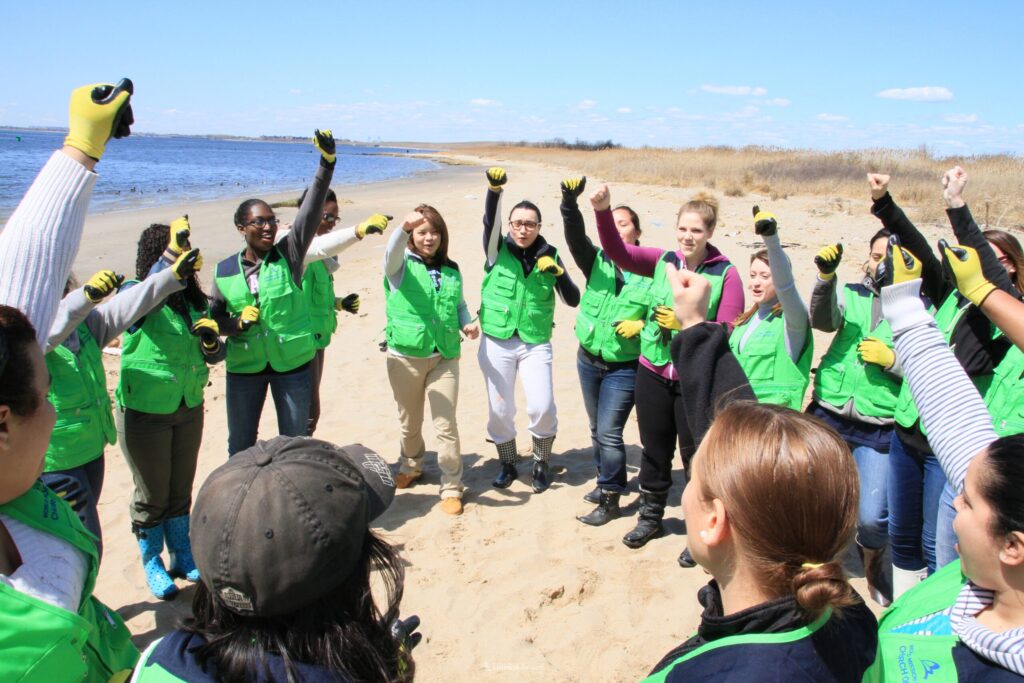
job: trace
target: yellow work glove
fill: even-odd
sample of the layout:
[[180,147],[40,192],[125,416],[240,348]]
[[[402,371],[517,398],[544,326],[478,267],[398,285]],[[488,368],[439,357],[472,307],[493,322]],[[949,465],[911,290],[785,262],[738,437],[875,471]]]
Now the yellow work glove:
[[885,273],[884,284],[897,284],[920,278],[922,271],[922,263],[911,252],[901,247],[899,237],[892,234],[889,238],[884,261]]
[[83,86],[74,90],[71,95],[69,106],[68,133],[63,143],[80,151],[98,161],[104,152],[106,142],[110,139],[127,137],[130,133],[130,127],[134,122],[130,101],[133,90],[133,83],[128,79],[122,79],[116,86],[111,84],[98,84]]
[[334,308],[337,312],[343,310],[353,314],[358,313],[360,305],[360,298],[358,293],[351,293],[343,298],[335,297]]
[[124,281],[124,276],[120,276],[111,270],[102,270],[97,272],[88,279],[83,287],[86,298],[94,304],[98,303],[104,298],[113,292],[117,290]]
[[176,256],[177,256],[191,249],[189,241],[191,230],[187,214],[171,222],[167,251]]
[[559,277],[564,274],[564,269],[559,265],[555,259],[549,256],[541,256],[537,261],[536,266],[540,272],[550,274]]
[[819,275],[822,280],[829,280],[833,278],[843,256],[843,246],[840,242],[838,244],[826,246],[819,250],[814,259],[815,264],[819,271]]
[[191,334],[199,336],[203,347],[209,350],[216,350],[219,340],[219,326],[213,319],[203,317],[196,321],[190,329]]
[[500,167],[492,167],[486,170],[486,174],[490,190],[497,192],[501,191],[502,187],[507,181],[507,175],[504,169]]
[[611,323],[615,328],[615,332],[624,338],[629,339],[634,338],[640,334],[646,323],[642,320],[623,320]]
[[243,331],[247,330],[259,320],[260,314],[260,310],[257,306],[248,305],[243,308],[238,317],[238,323],[239,329]]
[[762,236],[777,235],[777,221],[775,215],[769,212],[761,211],[756,207],[754,207],[755,234]]
[[676,316],[672,307],[660,305],[654,309],[654,318],[656,323],[665,330],[678,331],[682,329],[682,325]]
[[560,185],[563,203],[570,206],[575,204],[578,198],[584,190],[586,183],[586,176],[576,178],[569,178],[562,181]]
[[940,251],[943,257],[943,265],[953,278],[960,293],[977,306],[980,306],[990,293],[996,289],[995,285],[986,279],[983,273],[980,258],[976,250],[967,246],[951,246],[944,240],[940,240],[939,245]]
[[393,217],[385,214],[375,213],[356,227],[356,234],[359,239],[363,239],[367,234],[382,234],[387,227],[389,222]]
[[202,257],[199,249],[192,249],[180,255],[171,267],[171,269],[178,280],[183,280],[200,270],[202,266]]
[[329,167],[333,166],[336,160],[336,143],[331,130],[327,129],[323,131],[315,130],[312,140],[313,144],[319,151],[321,155],[320,165]]
[[896,358],[894,351],[879,339],[871,337],[865,337],[858,345],[857,350],[861,360],[866,363],[871,363],[879,366],[885,369],[891,368],[895,362]]

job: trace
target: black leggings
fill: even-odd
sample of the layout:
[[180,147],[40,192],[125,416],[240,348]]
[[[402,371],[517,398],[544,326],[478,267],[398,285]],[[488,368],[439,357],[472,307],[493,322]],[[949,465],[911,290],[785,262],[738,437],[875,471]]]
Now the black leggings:
[[672,484],[671,474],[673,458],[677,442],[684,466],[688,473],[690,460],[695,450],[692,437],[681,398],[678,381],[665,379],[642,364],[638,367],[635,394],[635,404],[641,441],[643,448],[639,478],[640,487],[643,491],[658,493],[667,492]]

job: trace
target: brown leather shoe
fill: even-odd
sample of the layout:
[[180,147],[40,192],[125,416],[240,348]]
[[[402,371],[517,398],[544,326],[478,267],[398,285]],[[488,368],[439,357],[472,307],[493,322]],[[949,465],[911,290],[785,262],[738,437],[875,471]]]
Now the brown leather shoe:
[[399,472],[395,478],[395,484],[397,489],[405,489],[410,487],[415,482],[421,478],[422,473],[416,473],[412,474]]
[[463,505],[460,498],[452,497],[442,499],[441,504],[441,510],[445,513],[451,515],[461,515],[463,512]]

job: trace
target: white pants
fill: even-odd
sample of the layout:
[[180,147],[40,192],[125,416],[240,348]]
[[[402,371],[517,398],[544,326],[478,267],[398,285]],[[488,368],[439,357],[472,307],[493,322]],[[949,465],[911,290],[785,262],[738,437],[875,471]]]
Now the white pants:
[[516,413],[515,394],[515,381],[517,373],[521,374],[523,387],[526,397],[529,422],[528,431],[534,436],[540,438],[555,436],[557,429],[557,417],[553,394],[552,363],[552,348],[550,342],[538,344],[526,344],[517,335],[506,340],[496,339],[484,334],[481,338],[478,354],[479,362],[485,378],[489,404],[488,437],[497,444],[505,443],[516,438],[515,417]]

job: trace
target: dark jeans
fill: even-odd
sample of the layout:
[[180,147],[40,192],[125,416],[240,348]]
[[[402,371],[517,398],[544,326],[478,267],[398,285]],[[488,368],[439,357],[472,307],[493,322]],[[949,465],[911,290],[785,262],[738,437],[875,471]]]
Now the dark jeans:
[[260,419],[269,386],[273,396],[277,417],[279,434],[289,436],[303,436],[307,435],[311,384],[310,370],[308,364],[301,369],[288,373],[267,373],[249,374],[227,373],[226,388],[226,399],[228,422],[228,456],[248,448],[256,443]]
[[577,367],[584,403],[588,416],[595,464],[598,471],[597,485],[604,490],[620,493],[624,492],[627,483],[626,464],[626,454],[622,433],[633,407],[637,373],[635,366],[623,367],[619,363],[610,367],[588,356],[581,347],[577,357]]
[[190,409],[182,405],[173,413],[164,415],[147,413],[129,409],[115,411],[119,442],[134,479],[135,488],[130,509],[133,528],[147,528],[155,526],[170,518],[190,513],[192,491],[204,425],[204,405],[200,405]]
[[93,533],[97,538],[97,549],[98,557],[102,558],[102,532],[97,508],[103,485],[105,470],[105,459],[102,453],[96,458],[75,468],[43,473],[40,480],[69,503],[87,530]]
[[311,387],[310,402],[308,422],[308,435],[313,436],[319,420],[321,410],[320,405],[320,386],[323,374],[325,349],[318,349],[314,357],[309,363]]
[[677,442],[685,470],[688,472],[690,460],[695,449],[680,394],[678,381],[663,378],[641,364],[637,371],[635,402],[640,436],[643,448],[639,478],[640,487],[644,491],[659,493],[667,492],[672,483],[671,477],[672,463]]
[[936,526],[940,498],[946,482],[945,476],[935,456],[917,449],[903,442],[894,431],[889,453],[888,503],[889,507],[889,537],[892,549],[893,566],[907,570],[918,570],[927,567],[931,573],[936,568]]

